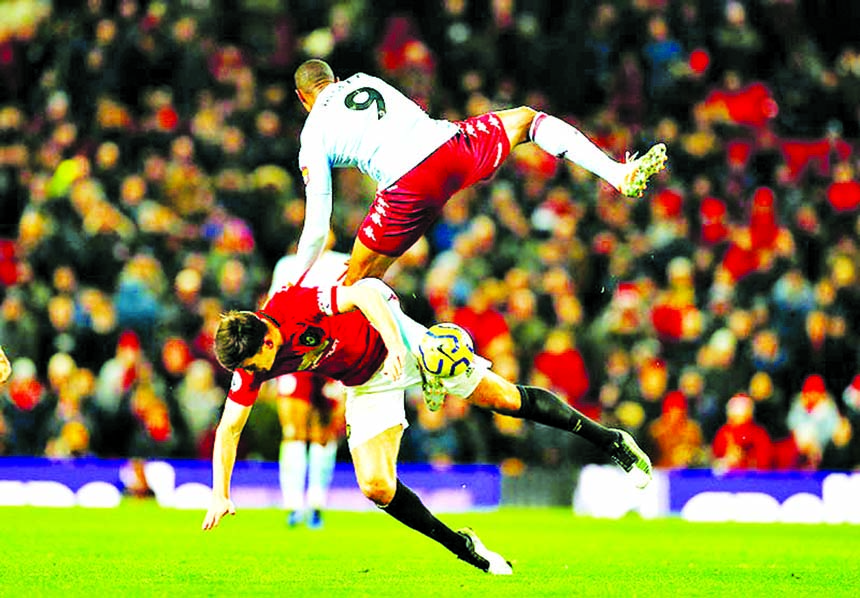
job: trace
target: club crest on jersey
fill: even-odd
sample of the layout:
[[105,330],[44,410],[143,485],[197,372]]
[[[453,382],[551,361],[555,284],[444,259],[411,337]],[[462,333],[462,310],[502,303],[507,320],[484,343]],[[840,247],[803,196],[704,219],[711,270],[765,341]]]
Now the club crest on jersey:
[[322,341],[324,334],[323,329],[309,325],[300,335],[299,341],[303,346],[316,347]]

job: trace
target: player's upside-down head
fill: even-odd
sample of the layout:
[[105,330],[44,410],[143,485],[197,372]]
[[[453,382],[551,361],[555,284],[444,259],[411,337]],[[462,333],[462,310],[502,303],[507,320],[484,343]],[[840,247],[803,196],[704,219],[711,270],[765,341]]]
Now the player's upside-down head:
[[265,338],[268,333],[268,327],[264,321],[253,312],[245,311],[231,310],[222,314],[215,337],[215,354],[220,364],[227,369],[232,371],[240,367],[259,353],[263,347]]

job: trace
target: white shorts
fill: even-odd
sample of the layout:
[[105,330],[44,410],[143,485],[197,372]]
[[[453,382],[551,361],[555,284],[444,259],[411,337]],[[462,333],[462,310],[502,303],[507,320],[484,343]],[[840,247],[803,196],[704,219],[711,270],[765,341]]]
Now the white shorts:
[[[390,428],[399,425],[405,429],[409,426],[405,410],[405,392],[408,387],[421,386],[422,380],[417,356],[419,343],[427,328],[405,315],[400,308],[399,300],[395,299],[388,302],[409,351],[401,377],[394,381],[383,375],[381,367],[365,384],[346,388],[345,418],[347,426],[347,441],[351,450]],[[448,393],[464,399],[472,394],[492,364],[487,360],[479,357],[471,368],[459,375],[440,379]],[[393,295],[390,288],[378,279],[365,279],[355,284],[371,284],[383,291],[385,296]]]

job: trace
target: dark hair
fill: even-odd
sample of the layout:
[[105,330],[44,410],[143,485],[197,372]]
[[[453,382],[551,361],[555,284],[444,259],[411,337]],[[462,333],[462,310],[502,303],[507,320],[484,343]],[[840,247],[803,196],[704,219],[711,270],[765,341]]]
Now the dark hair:
[[222,314],[215,338],[215,354],[220,364],[227,369],[232,371],[239,367],[241,363],[257,354],[262,346],[264,338],[268,330],[266,325],[254,312],[231,310]]

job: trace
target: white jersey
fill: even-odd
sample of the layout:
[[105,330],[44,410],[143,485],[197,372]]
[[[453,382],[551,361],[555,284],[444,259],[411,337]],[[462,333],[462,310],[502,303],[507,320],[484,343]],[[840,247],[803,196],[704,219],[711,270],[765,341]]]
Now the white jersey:
[[270,288],[268,294],[268,298],[285,287],[296,284],[301,276],[305,274],[302,280],[302,286],[317,287],[327,287],[339,284],[341,277],[346,273],[346,263],[349,258],[348,254],[332,251],[325,251],[313,264],[306,274],[304,268],[298,269],[302,266],[297,255],[293,254],[280,258],[274,269]]
[[375,180],[381,190],[387,188],[456,134],[458,127],[449,121],[432,119],[414,102],[383,80],[360,72],[343,81],[330,84],[321,92],[308,116],[300,137],[299,165],[306,188],[306,209],[305,222],[297,253],[308,267],[322,250],[329,230],[332,208],[332,168],[354,166]]

